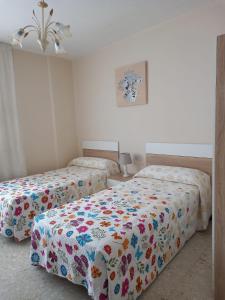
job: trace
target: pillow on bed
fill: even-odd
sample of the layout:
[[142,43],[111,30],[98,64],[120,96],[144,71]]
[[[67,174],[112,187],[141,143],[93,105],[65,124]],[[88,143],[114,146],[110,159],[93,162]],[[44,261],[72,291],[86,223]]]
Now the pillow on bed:
[[152,165],[143,169],[133,177],[149,178],[174,182],[192,185],[194,185],[198,187],[200,195],[200,199],[199,208],[200,206],[199,215],[199,220],[198,229],[200,230],[207,229],[208,221],[211,215],[212,206],[211,193],[211,185],[210,176],[203,172],[199,170],[195,169],[178,167],[165,166],[161,165]]
[[187,184],[191,184],[196,185],[197,182],[201,181],[202,183],[205,182],[206,184],[210,184],[210,176],[200,170],[188,168],[178,167],[159,165],[150,165],[138,172],[135,176],[135,177],[139,177],[150,178],[169,181],[182,183]]
[[79,157],[74,159],[67,165],[70,166],[78,166],[82,167],[98,169],[106,171],[108,176],[113,175],[120,173],[119,167],[117,163],[114,161],[108,159],[93,157]]

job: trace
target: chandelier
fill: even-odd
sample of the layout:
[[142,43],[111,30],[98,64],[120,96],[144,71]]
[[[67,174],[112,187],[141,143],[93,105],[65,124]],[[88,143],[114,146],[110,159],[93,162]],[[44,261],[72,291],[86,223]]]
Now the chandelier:
[[50,10],[47,19],[45,19],[45,10],[49,5],[43,0],[42,0],[37,4],[41,9],[41,22],[37,17],[35,12],[33,9],[33,14],[32,18],[34,25],[28,25],[19,29],[13,34],[12,41],[12,45],[20,46],[22,49],[23,43],[22,45],[23,41],[31,32],[35,32],[37,35],[37,41],[43,52],[45,52],[50,42],[54,43],[55,51],[57,54],[66,53],[62,45],[62,40],[63,42],[64,37],[71,37],[70,29],[70,25],[65,25],[59,22],[52,21],[53,9]]

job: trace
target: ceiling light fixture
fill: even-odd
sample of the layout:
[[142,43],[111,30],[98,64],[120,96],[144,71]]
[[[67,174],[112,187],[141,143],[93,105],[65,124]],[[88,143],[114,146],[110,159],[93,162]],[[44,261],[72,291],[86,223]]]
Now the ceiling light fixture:
[[34,10],[33,9],[33,13],[32,20],[34,21],[34,25],[28,25],[24,27],[17,30],[15,34],[13,34],[12,41],[12,45],[20,46],[22,48],[23,44],[22,43],[24,39],[32,32],[37,32],[37,41],[43,52],[45,52],[48,46],[50,41],[54,43],[56,53],[59,54],[65,53],[65,51],[61,44],[65,36],[66,37],[71,37],[70,29],[70,25],[65,25],[59,22],[52,21],[53,9],[50,10],[47,20],[45,22],[45,10],[49,5],[43,0],[37,3],[41,10],[41,21],[39,21]]

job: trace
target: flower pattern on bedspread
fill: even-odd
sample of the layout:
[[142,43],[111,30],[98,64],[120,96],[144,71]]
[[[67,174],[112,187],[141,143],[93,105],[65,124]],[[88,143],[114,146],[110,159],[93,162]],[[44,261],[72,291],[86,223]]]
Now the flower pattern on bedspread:
[[152,179],[136,178],[94,195],[85,197],[77,201],[49,211],[36,217],[34,223],[31,248],[31,264],[42,266],[49,272],[68,279],[74,283],[82,285],[88,289],[88,293],[96,300],[115,299],[136,299],[141,293],[156,277],[193,234],[196,230],[199,205],[199,189],[195,186]]
[[97,192],[106,188],[106,172],[101,170],[85,168],[74,166],[40,174],[17,179],[3,182],[0,183],[0,233],[7,237],[14,237],[19,241],[20,241],[30,236],[30,232],[33,222],[34,216],[45,211],[59,206],[66,203],[79,199],[84,196]]

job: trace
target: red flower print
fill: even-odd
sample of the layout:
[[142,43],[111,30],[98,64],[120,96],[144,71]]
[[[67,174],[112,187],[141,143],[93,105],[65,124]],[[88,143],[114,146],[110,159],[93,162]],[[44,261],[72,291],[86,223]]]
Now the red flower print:
[[67,244],[65,244],[66,249],[69,254],[72,255],[73,250],[72,246],[71,246]]
[[91,273],[93,278],[97,278],[101,276],[102,273],[100,271],[97,267],[93,266],[91,269]]
[[145,232],[145,228],[144,224],[140,223],[138,226],[139,228],[140,234],[143,234]]
[[34,233],[37,239],[40,240],[41,240],[41,236],[38,230],[35,230]]
[[29,215],[28,213],[28,218],[31,219],[33,219],[35,217],[36,213],[35,211],[30,211]]
[[74,245],[74,249],[76,252],[79,248],[77,245]]
[[113,271],[110,275],[110,279],[113,281],[114,280],[116,275],[115,271]]
[[87,231],[88,229],[88,227],[86,226],[81,226],[77,228],[77,230],[79,233],[83,233]]
[[91,226],[92,224],[93,226],[94,222],[90,220],[91,221],[87,221],[86,224]]
[[100,222],[101,226],[104,227],[108,227],[112,224],[111,223],[106,221],[104,221]]
[[140,292],[142,289],[142,281],[140,277],[138,277],[136,283],[137,281],[136,288],[137,292]]
[[154,266],[156,259],[156,257],[157,256],[153,255],[151,263],[153,267],[153,264]]
[[52,207],[52,203],[48,203],[47,208],[47,209],[51,209]]
[[133,280],[134,276],[134,267],[131,267],[130,270],[130,279]]
[[26,211],[29,207],[29,203],[27,202],[25,203],[24,204],[24,208]]
[[115,211],[119,214],[123,214],[125,212],[123,210],[122,210]]
[[127,260],[128,264],[130,264],[132,259],[132,255],[129,253],[127,256]]
[[48,196],[44,195],[46,196],[43,196],[41,200],[43,204],[44,203],[47,203],[48,201]]
[[[117,232],[113,233],[112,236],[113,236],[115,240],[120,240],[123,238],[119,235],[118,234]],[[119,224],[118,223],[118,225],[119,225]],[[115,226],[116,226],[116,225],[115,224]]]
[[106,214],[111,214],[113,212],[110,210],[104,210],[103,213]]
[[22,208],[21,207],[17,207],[15,210],[15,216],[19,216],[22,212]]
[[127,294],[129,287],[129,280],[126,278],[124,282],[122,284],[122,296],[125,296]]
[[154,235],[152,235],[149,240],[150,244],[153,244],[154,239]]
[[146,256],[145,254],[146,259],[149,259],[151,255],[152,251],[152,248],[148,248],[146,252]]
[[150,232],[152,229],[152,224],[149,223],[148,225],[149,229]]
[[129,241],[127,238],[123,241],[123,244],[122,242],[123,248],[124,250],[128,249]]
[[37,245],[36,241],[33,240],[31,244],[33,249],[36,250],[37,249]]
[[55,252],[54,251],[50,251],[49,253],[49,257],[52,263],[57,262],[57,256]]
[[58,229],[58,234],[61,235],[63,231],[63,229]]
[[26,229],[28,230],[25,230],[25,236],[28,237],[30,236],[30,229]]
[[104,248],[105,252],[109,255],[110,255],[112,250],[110,246],[109,245],[105,245]]
[[99,300],[107,300],[109,298],[107,296],[102,293],[101,293],[99,297]]

